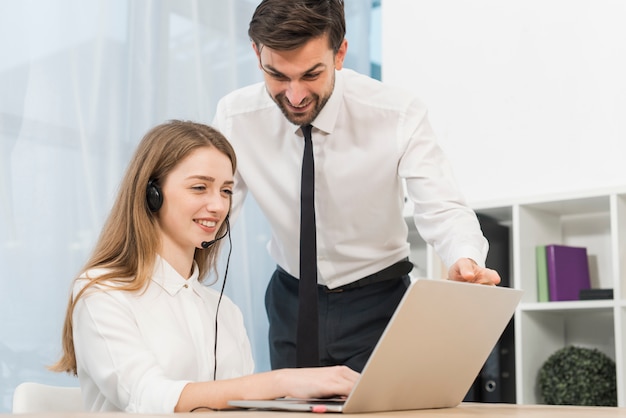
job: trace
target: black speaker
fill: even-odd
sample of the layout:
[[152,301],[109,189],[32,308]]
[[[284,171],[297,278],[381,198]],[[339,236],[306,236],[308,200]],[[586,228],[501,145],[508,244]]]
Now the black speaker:
[[[468,392],[464,400],[470,402],[505,403],[516,403],[515,378],[515,356],[514,333],[514,323],[511,319]],[[483,233],[489,244],[489,251],[486,261],[486,267],[496,270],[501,278],[501,286],[510,287],[510,228],[501,224],[495,219],[482,214],[477,214]]]
[[161,208],[163,201],[163,197],[162,192],[159,186],[155,180],[151,179],[148,183],[146,190],[146,201],[148,209],[152,212],[157,212]]

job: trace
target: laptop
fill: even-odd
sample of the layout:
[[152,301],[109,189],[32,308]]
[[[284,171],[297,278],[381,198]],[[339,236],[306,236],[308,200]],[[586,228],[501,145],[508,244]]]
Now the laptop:
[[354,413],[443,408],[454,407],[461,403],[511,318],[521,298],[522,291],[504,287],[481,285],[447,280],[417,279],[412,282],[373,351],[352,391],[346,399],[305,399],[283,398],[271,400],[233,400],[228,403],[236,407],[253,409],[297,411]]

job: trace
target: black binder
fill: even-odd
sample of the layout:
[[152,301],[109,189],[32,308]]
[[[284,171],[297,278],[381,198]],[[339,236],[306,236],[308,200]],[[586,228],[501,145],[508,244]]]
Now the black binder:
[[[468,402],[511,403],[516,403],[515,378],[515,357],[514,334],[513,318],[509,323],[468,392],[464,400]],[[489,243],[489,251],[486,261],[486,266],[497,271],[501,278],[501,286],[510,287],[510,228],[501,224],[495,219],[482,214],[477,214],[483,233]]]

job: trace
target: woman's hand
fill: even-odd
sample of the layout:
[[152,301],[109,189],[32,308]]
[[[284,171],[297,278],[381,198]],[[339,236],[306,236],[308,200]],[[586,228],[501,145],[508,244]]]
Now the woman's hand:
[[287,369],[276,370],[279,385],[284,388],[285,396],[297,398],[322,398],[342,396],[346,396],[350,393],[360,374],[345,366],[331,366],[329,367]]

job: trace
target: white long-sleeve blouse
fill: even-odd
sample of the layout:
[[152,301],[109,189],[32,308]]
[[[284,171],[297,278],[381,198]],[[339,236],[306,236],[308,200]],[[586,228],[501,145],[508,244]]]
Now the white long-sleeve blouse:
[[[214,380],[215,315],[220,293],[198,282],[197,265],[190,279],[183,278],[163,259],[158,256],[152,279],[145,292],[131,292],[112,289],[101,286],[90,290],[77,302],[73,315],[73,333],[78,375],[86,408],[91,411],[121,411],[147,413],[172,413],[184,387],[188,382]],[[254,367],[250,345],[239,308],[227,297],[223,295],[218,317],[217,379],[233,378],[253,373]],[[74,297],[84,286],[87,280],[77,280],[74,286]],[[88,271],[89,277],[101,275],[103,270]]]

